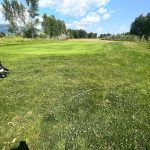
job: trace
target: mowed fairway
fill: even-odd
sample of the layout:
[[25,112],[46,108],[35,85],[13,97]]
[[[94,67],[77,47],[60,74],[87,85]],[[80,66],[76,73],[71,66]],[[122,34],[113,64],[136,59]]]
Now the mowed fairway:
[[10,68],[10,73],[8,77],[4,79],[0,79],[0,149],[7,150],[17,147],[21,141],[25,141],[31,150],[134,150],[150,150],[150,50],[146,45],[129,42],[113,42],[94,40],[88,41],[84,40],[78,41],[64,41],[16,40],[6,40],[4,39],[0,41],[0,59],[6,67]]

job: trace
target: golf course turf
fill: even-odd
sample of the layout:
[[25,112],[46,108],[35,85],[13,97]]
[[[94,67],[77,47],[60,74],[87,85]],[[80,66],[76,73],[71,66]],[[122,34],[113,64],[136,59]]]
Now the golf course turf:
[[143,43],[127,42],[118,42],[94,40],[79,40],[57,41],[44,40],[6,39],[0,39],[0,59],[3,65],[10,69],[8,77],[0,80],[0,149],[7,150],[18,147],[20,141],[26,141],[30,150],[134,150],[150,150],[150,50],[147,45]]

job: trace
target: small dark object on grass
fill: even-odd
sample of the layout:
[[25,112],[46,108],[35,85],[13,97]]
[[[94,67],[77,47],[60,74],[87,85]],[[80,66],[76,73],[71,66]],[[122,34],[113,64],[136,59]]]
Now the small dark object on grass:
[[16,148],[10,149],[13,150],[29,150],[28,146],[25,141],[20,141],[20,145]]
[[4,78],[7,77],[8,72],[9,74],[9,69],[8,69],[1,64],[1,60],[0,62],[0,78]]

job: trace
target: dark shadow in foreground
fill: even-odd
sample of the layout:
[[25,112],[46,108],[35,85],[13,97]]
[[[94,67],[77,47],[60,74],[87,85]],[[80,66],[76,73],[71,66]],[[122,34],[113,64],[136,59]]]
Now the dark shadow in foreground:
[[8,76],[6,75],[9,74],[9,69],[8,69],[2,65],[1,60],[0,62],[0,78],[4,78]]
[[16,148],[10,149],[13,150],[29,150],[28,146],[25,141],[20,141],[20,145]]

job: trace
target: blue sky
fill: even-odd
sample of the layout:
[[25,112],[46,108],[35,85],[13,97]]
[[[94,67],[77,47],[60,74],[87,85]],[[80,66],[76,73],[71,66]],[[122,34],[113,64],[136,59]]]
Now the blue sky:
[[[60,19],[65,21],[68,28],[79,29],[84,29],[89,32],[106,33],[115,33],[115,34],[129,31],[130,27],[131,24],[134,19],[141,14],[147,14],[150,10],[150,0],[40,0],[39,3],[39,8],[40,16],[42,16],[44,12],[50,15],[52,14],[56,16],[56,18]],[[2,17],[2,13],[0,11],[0,22],[3,24],[4,20]],[[0,0],[1,4],[2,0]]]

